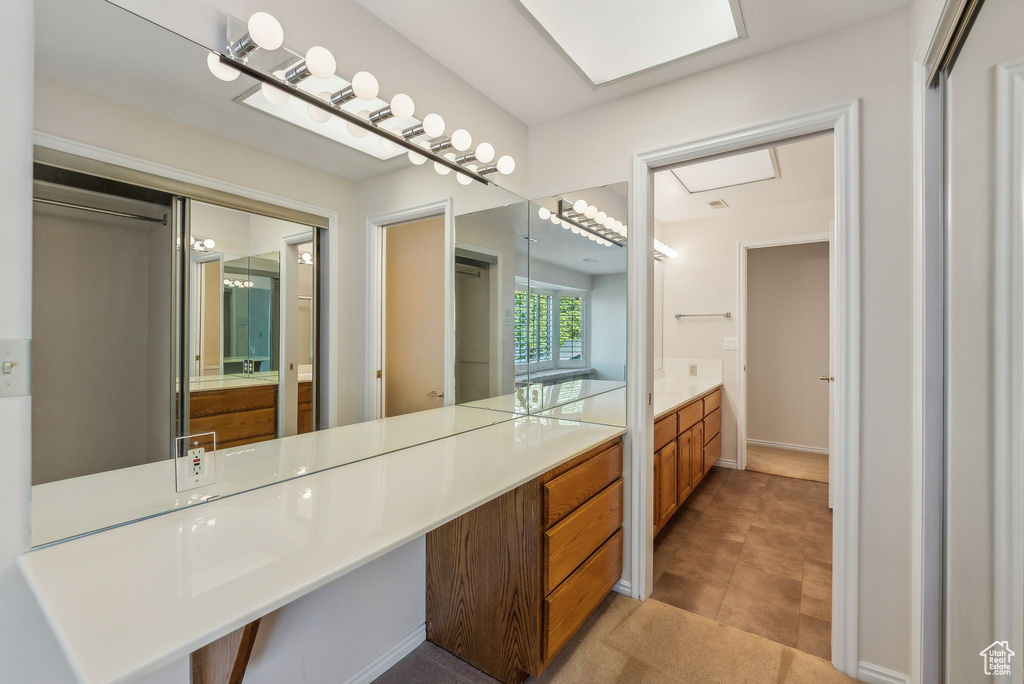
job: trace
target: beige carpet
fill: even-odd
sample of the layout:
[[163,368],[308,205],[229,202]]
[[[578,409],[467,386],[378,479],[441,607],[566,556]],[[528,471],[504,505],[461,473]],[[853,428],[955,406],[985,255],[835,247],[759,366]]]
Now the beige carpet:
[[[564,684],[642,683],[733,684],[829,684],[857,681],[838,673],[827,661],[654,600],[640,602],[612,593],[560,654],[541,678],[528,681]],[[454,684],[492,684],[494,680],[429,643],[425,643],[376,680],[376,684],[425,684],[439,682]]]
[[747,443],[747,470],[787,477],[828,483],[828,455]]

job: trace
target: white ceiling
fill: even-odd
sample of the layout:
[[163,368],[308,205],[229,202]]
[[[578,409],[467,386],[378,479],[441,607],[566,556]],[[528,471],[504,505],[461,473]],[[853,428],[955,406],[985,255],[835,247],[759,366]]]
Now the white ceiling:
[[[431,4],[427,11],[420,0],[357,0],[360,4],[524,123],[532,124],[589,107],[814,36],[908,5],[910,0],[739,0],[747,37],[596,88],[591,85],[517,0],[448,0]],[[587,21],[582,10],[578,21]]]
[[[663,223],[671,223],[763,208],[788,205],[819,200],[831,200],[834,196],[834,143],[832,134],[828,134],[776,147],[779,177],[743,185],[689,194],[670,171],[655,173],[655,219]],[[707,202],[724,199],[729,207],[722,209],[712,209]]]

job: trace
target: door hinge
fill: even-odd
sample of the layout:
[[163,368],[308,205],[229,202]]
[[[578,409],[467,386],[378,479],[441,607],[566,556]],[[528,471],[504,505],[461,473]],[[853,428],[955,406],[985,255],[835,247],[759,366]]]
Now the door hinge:
[[378,379],[382,378],[382,372],[381,370],[377,370],[376,373],[376,378]]

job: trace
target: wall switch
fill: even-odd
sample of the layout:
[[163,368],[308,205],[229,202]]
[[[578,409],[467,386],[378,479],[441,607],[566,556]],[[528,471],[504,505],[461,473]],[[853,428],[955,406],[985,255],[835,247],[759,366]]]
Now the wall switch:
[[724,337],[724,350],[737,350],[738,346],[737,337]]
[[689,364],[689,375],[692,376],[697,376],[698,372],[698,365],[693,363]]
[[26,396],[30,394],[30,341],[26,339],[18,340],[0,340],[0,397]]

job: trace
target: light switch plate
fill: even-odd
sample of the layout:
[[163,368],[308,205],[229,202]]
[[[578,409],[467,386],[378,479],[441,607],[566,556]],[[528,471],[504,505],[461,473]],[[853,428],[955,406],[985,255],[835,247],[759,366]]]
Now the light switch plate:
[[24,339],[16,340],[0,340],[0,397],[26,396],[30,394],[30,340]]
[[738,346],[737,337],[724,337],[724,350],[736,350]]

